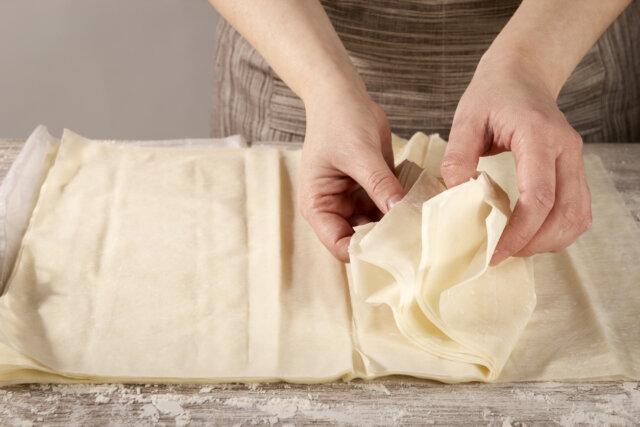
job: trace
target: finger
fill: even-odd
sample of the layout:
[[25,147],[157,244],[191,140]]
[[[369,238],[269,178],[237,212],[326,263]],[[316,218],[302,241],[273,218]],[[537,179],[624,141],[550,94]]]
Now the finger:
[[[455,117],[454,121],[440,169],[443,178],[447,187],[449,188],[465,182],[474,177],[480,156],[486,151],[487,144],[485,134],[486,124],[473,119],[466,120]],[[457,112],[455,116],[460,116]]]
[[353,187],[350,193],[350,198],[353,200],[355,208],[355,212],[361,214],[365,215],[369,215],[376,207],[375,203],[371,199],[366,192],[359,184]]
[[356,210],[356,206],[354,200],[345,193],[341,193],[337,194],[327,194],[315,195],[311,200],[310,211],[327,212],[336,214],[344,218],[348,218],[354,214]]
[[[348,247],[353,230],[346,219],[352,216],[355,210],[355,204],[347,193],[349,181],[354,184],[352,180],[334,179],[316,179],[311,186],[307,180],[301,179],[298,191],[298,203],[301,214],[307,220],[322,243],[336,258],[343,262],[349,262]],[[314,190],[314,186],[331,191],[339,191],[339,193],[319,193]]]
[[364,215],[360,214],[354,214],[354,215],[350,217],[348,221],[352,227],[354,227],[367,224],[368,223],[372,222],[372,219]]
[[517,166],[517,179],[520,196],[498,243],[490,264],[495,265],[524,248],[538,231],[550,212],[555,202],[556,172],[556,156],[554,148],[547,144],[539,144],[526,146],[519,144],[514,147],[514,154]]
[[556,186],[556,200],[554,206],[540,229],[527,245],[515,255],[520,256],[529,256],[536,253],[555,252],[564,249],[574,242],[579,236],[591,226],[591,201],[589,189],[585,177],[583,158],[579,150],[571,152],[563,152],[556,162],[557,181]]
[[350,164],[345,172],[351,176],[354,180],[360,184],[379,209],[384,213],[388,212],[394,204],[400,201],[404,195],[404,190],[386,162],[381,152],[373,150],[366,150],[359,155],[358,160]]
[[354,232],[353,228],[345,218],[333,213],[316,211],[310,213],[307,218],[308,221],[314,230],[318,238],[331,253],[335,257],[342,262],[349,263],[349,256],[348,251],[350,239]]

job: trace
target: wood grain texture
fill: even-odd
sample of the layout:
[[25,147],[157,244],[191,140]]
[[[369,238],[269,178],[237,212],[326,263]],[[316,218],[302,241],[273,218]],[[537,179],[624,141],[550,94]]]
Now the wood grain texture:
[[[0,389],[0,424],[25,425],[77,425],[81,424],[148,425],[157,424],[180,425],[220,424],[225,425],[306,424],[372,425],[405,424],[521,426],[526,425],[634,425],[640,421],[640,382],[625,382],[477,384],[448,385],[404,377],[389,377],[372,381],[337,382],[320,385],[269,384],[179,385],[31,385],[12,386]],[[640,144],[586,144],[585,152],[599,154],[636,221],[640,224]],[[5,174],[22,145],[21,141],[0,139],[0,177]]]

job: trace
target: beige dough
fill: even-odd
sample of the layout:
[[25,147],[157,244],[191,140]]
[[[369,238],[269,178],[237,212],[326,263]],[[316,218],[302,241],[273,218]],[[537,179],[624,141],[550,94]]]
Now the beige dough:
[[67,131],[62,139],[57,158],[44,184],[19,255],[19,260],[0,304],[4,341],[12,348],[65,375],[100,377],[141,378],[289,379],[301,381],[342,377],[352,372],[350,317],[344,267],[325,250],[294,206],[299,153],[269,149],[227,149],[193,150],[117,146],[91,142]]
[[[508,196],[485,174],[448,191],[435,178],[425,171],[402,201],[378,223],[358,227],[350,246],[351,266],[350,286],[354,317],[354,331],[362,358],[368,363],[367,376],[388,374],[389,368],[395,372],[410,372],[417,369],[416,374],[446,381],[459,379],[496,380],[531,316],[536,301],[531,259],[512,258],[496,267],[488,267],[489,262],[510,213]],[[398,357],[398,348],[409,347],[417,356],[420,366],[413,366],[411,358]],[[425,365],[427,357],[435,360]]]
[[[167,382],[266,381],[324,382],[338,378],[369,377],[400,373],[452,382],[606,378],[640,378],[639,282],[640,234],[596,157],[586,159],[593,199],[594,227],[568,250],[524,260],[512,259],[495,269],[485,266],[517,195],[512,158],[504,154],[483,161],[480,166],[488,175],[439,194],[437,178],[406,172],[416,183],[408,198],[396,206],[379,224],[359,227],[351,249],[354,261],[349,272],[321,245],[294,205],[300,152],[271,149],[191,149],[120,146],[88,141],[66,130],[54,162],[43,185],[0,304],[0,383],[67,381]],[[436,177],[445,142],[419,133],[410,140],[393,139],[398,163],[408,158]]]

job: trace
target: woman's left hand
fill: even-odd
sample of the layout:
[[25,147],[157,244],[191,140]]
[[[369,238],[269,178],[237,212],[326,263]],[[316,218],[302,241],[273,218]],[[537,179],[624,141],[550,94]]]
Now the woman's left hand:
[[481,61],[471,82],[460,101],[455,114],[449,141],[441,168],[442,175],[448,187],[463,183],[474,176],[480,156],[496,154],[508,150],[513,152],[517,165],[517,180],[520,196],[490,263],[495,265],[510,256],[528,256],[536,253],[560,251],[572,243],[591,226],[590,194],[584,168],[581,137],[570,125],[555,103],[556,93],[544,83],[534,64],[525,57],[498,57],[486,55]]

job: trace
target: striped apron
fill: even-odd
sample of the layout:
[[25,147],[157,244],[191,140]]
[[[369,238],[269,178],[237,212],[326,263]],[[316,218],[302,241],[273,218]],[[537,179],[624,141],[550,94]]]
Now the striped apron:
[[[366,0],[323,0],[322,4],[368,89],[370,95],[386,112],[393,132],[406,139],[417,131],[436,132],[447,139],[458,101],[466,88],[482,55],[519,5],[516,0]],[[640,1],[634,1],[588,52],[565,84],[558,98],[558,105],[574,128],[580,133],[585,142],[640,142]],[[241,134],[251,141],[303,141],[305,129],[304,104],[282,81],[255,50],[224,20],[220,19],[216,31],[216,46],[213,90],[212,137]]]

